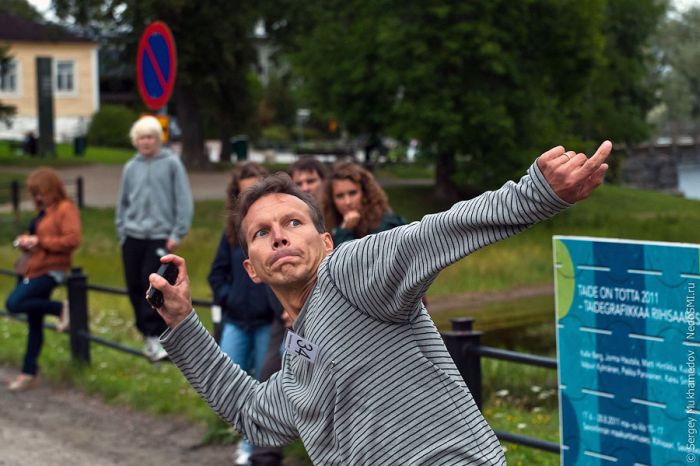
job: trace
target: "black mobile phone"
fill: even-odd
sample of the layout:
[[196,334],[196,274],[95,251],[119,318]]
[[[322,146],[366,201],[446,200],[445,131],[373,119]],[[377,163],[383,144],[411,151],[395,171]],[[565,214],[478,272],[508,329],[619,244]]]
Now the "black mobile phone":
[[[170,263],[162,263],[156,273],[166,279],[170,285],[175,284],[178,274],[178,268],[174,265]],[[146,299],[150,306],[155,309],[162,307],[164,303],[164,299],[162,293],[158,290],[151,286],[148,291]]]

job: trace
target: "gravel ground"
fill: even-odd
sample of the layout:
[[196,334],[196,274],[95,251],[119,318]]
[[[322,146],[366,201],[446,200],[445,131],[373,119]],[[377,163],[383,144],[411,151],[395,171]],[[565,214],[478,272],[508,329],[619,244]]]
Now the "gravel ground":
[[17,370],[0,366],[0,466],[84,466],[205,465],[231,465],[234,446],[199,446],[205,427],[193,425],[177,418],[151,416],[122,407],[109,405],[74,390],[52,386],[43,381],[38,388],[20,393],[11,393],[5,389],[6,382],[17,374]]

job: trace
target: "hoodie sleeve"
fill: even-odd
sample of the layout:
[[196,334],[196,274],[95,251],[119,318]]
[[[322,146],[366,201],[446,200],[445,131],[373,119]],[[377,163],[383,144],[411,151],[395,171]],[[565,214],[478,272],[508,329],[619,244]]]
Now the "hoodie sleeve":
[[173,179],[174,195],[175,223],[171,232],[169,238],[179,242],[187,233],[191,226],[193,215],[193,201],[187,174],[183,164],[178,158],[172,157],[175,163],[174,170]]
[[129,206],[128,187],[128,170],[130,163],[127,163],[123,169],[120,184],[116,207],[115,218],[115,222],[117,231],[117,235],[121,245],[124,241],[126,236],[125,229],[125,220],[126,210]]

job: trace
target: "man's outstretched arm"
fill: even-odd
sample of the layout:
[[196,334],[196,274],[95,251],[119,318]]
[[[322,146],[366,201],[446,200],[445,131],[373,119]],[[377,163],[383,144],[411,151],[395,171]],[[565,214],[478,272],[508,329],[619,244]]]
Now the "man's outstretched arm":
[[193,310],[189,290],[189,282],[184,259],[173,254],[162,257],[162,262],[171,262],[178,267],[178,278],[172,286],[162,277],[152,273],[149,279],[152,285],[164,294],[164,306],[158,310],[169,328],[160,338],[172,361],[177,366],[193,387],[215,412],[255,444],[263,446],[281,446],[297,438],[298,433],[293,423],[293,413],[281,390],[281,385],[274,375],[266,383],[260,383],[251,378],[222,351],[200,322]]
[[341,245],[325,264],[336,287],[359,308],[382,320],[393,321],[406,321],[419,307],[421,297],[442,269],[482,247],[514,235],[538,222],[549,218],[572,204],[589,196],[602,182],[607,166],[605,162],[611,150],[611,142],[605,141],[590,159],[581,153],[567,152],[560,145],[542,154],[518,183],[509,181],[497,191],[487,192],[473,199],[457,203],[449,211],[425,216],[421,221]]

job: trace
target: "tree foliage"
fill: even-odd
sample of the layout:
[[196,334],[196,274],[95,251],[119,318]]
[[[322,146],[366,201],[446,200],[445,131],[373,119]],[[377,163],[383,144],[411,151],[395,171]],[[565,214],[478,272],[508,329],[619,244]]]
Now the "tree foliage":
[[34,21],[41,21],[43,16],[26,0],[3,0],[0,3],[0,9],[4,9],[22,18]]
[[625,142],[628,146],[646,139],[649,135],[651,128],[647,121],[648,112],[658,103],[658,62],[653,50],[653,40],[666,11],[667,5],[657,0],[607,0],[604,6],[604,17],[601,26],[605,39],[602,57],[587,83],[584,93],[586,97],[575,120],[578,133],[586,140],[594,142],[606,138],[619,142]]
[[183,135],[183,160],[191,167],[205,166],[207,159],[204,148],[205,121],[214,126],[206,129],[206,133],[220,134],[225,146],[232,134],[245,130],[251,119],[256,105],[252,91],[250,72],[256,60],[252,33],[257,16],[254,1],[228,2],[224,1],[199,3],[193,0],[127,0],[116,2],[105,0],[53,0],[54,8],[59,17],[76,22],[104,37],[108,34],[109,41],[122,41],[123,60],[133,63],[139,38],[147,24],[155,20],[163,20],[172,30],[177,46],[178,68],[174,96],[174,104]]
[[695,7],[686,11],[684,14],[669,18],[664,24],[661,32],[657,37],[656,43],[661,65],[662,103],[655,116],[662,129],[675,136],[691,134],[696,137],[700,136],[700,77],[697,72],[700,68],[700,8]]
[[[307,3],[304,12],[297,2],[284,22],[271,14],[269,23],[301,76],[308,100],[320,110],[334,113],[350,131],[394,135],[404,140],[417,137],[438,162],[438,188],[444,196],[455,195],[455,182],[482,189],[521,172],[542,150],[557,144],[570,144],[578,149],[587,149],[585,142],[604,137],[638,141],[645,133],[644,113],[653,102],[653,83],[648,82],[648,39],[664,9],[653,0],[537,0],[473,2],[456,2],[448,0],[350,0]],[[288,0],[280,0],[276,11],[289,4]]]

